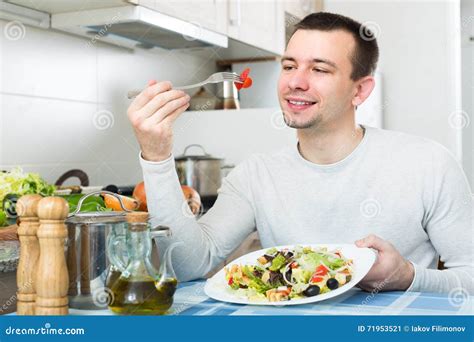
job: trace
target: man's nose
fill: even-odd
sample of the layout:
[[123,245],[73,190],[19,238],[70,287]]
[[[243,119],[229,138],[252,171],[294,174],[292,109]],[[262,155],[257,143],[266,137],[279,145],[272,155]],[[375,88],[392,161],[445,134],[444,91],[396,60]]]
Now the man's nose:
[[307,74],[304,70],[295,70],[290,77],[288,84],[288,87],[293,90],[299,89],[302,90],[307,90],[309,87],[308,75]]

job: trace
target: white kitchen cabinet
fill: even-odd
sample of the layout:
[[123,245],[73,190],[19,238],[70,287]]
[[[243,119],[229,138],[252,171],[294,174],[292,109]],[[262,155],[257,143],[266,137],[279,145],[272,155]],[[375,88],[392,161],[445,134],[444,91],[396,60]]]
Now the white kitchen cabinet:
[[312,13],[317,12],[322,10],[323,4],[323,0],[283,0],[283,7],[285,12],[301,20],[306,16]]
[[285,29],[283,3],[280,1],[258,0],[228,0],[228,29],[227,33],[229,37],[250,45],[255,46],[279,55],[283,53],[285,41]]
[[173,1],[155,0],[129,0],[129,2],[138,5],[153,9],[161,13],[165,14],[193,23],[198,26],[220,33],[225,34],[227,33],[227,0],[177,0]]
[[128,5],[127,0],[105,0],[95,1],[73,0],[62,1],[60,0],[43,0],[39,1],[25,0],[5,0],[7,2],[25,7],[52,14],[70,12],[84,10],[96,9],[103,8],[108,8]]

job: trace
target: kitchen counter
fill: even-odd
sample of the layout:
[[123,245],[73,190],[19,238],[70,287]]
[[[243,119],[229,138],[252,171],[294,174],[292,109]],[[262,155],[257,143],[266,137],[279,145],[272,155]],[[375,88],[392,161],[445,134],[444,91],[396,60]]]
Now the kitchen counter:
[[[233,304],[216,301],[206,296],[203,289],[206,281],[195,281],[180,284],[176,293],[174,303],[170,313],[176,315],[474,315],[474,296],[466,297],[459,301],[460,297],[451,298],[446,294],[441,294],[393,291],[394,292],[368,293],[355,288],[338,297],[317,303],[291,306],[280,306],[276,307],[266,306]],[[70,309],[70,315],[114,315],[108,309],[102,310],[89,311]]]

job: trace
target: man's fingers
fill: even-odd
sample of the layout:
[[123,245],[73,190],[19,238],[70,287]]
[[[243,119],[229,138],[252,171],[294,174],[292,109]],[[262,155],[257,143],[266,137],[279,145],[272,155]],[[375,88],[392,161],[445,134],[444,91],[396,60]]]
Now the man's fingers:
[[177,110],[186,105],[189,104],[189,96],[185,95],[174,99],[169,101],[163,106],[157,110],[154,114],[146,119],[147,122],[153,124],[157,124],[161,122],[170,115],[174,115]]
[[172,113],[167,116],[163,121],[163,124],[168,126],[169,127],[173,126],[172,125],[179,115],[181,115],[189,106],[190,105],[188,101],[186,104],[180,107]]
[[156,123],[161,121],[164,117],[172,111],[177,108],[175,105],[175,101],[182,102],[178,107],[189,101],[189,96],[180,90],[170,90],[160,94],[153,99],[143,107],[140,111],[140,116],[146,118],[150,118],[152,117],[157,118],[156,114],[160,113],[162,116],[160,120],[151,120]]
[[152,84],[146,88],[136,97],[132,103],[129,108],[129,112],[133,112],[137,111],[141,109],[148,103],[157,95],[164,92],[169,90],[172,88],[172,84],[169,81],[157,82],[153,80],[148,83]]
[[356,246],[361,247],[372,248],[381,251],[385,250],[391,247],[391,246],[388,242],[373,234],[372,234],[368,236],[355,242]]

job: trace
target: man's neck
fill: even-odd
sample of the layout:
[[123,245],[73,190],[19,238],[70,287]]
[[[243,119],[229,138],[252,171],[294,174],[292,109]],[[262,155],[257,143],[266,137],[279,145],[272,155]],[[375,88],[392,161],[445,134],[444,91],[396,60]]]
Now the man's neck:
[[300,154],[308,161],[318,164],[333,164],[347,157],[359,144],[362,140],[365,130],[360,126],[351,121],[343,124],[339,123],[332,127],[300,129],[297,132],[299,142],[298,147]]

